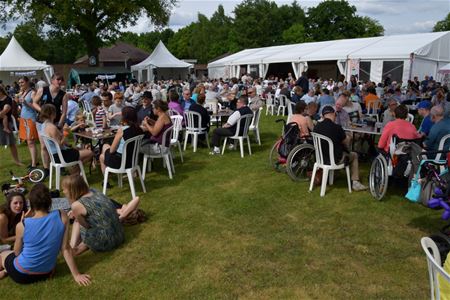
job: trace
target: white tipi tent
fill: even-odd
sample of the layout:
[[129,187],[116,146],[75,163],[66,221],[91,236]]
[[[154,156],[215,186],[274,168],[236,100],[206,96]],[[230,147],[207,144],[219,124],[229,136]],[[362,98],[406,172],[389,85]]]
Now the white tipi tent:
[[[53,74],[53,66],[48,65],[44,62],[38,61],[29,55],[22,47],[15,38],[13,35],[8,45],[4,51],[0,56],[0,79],[6,82],[11,81],[11,77],[19,77],[23,75],[30,75],[30,73],[34,75],[33,72],[36,72],[35,76],[44,75],[48,82],[50,82],[50,79]],[[37,73],[41,71],[41,74]]]
[[162,41],[160,41],[150,56],[140,63],[135,65],[131,66],[131,72],[137,72],[137,77],[139,82],[145,80],[150,81],[154,80],[155,76],[159,78],[170,79],[184,79],[188,73],[190,68],[192,68],[192,64],[187,63],[176,58],[165,46]]

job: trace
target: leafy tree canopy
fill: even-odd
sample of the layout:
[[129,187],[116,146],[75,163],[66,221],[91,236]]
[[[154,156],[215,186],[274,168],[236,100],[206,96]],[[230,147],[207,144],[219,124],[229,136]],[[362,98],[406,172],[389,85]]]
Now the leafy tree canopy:
[[72,0],[68,1],[64,0],[4,0],[0,2],[0,14],[8,17],[4,19],[24,18],[33,21],[37,24],[44,24],[55,30],[62,32],[74,32],[79,34],[85,45],[89,54],[94,55],[98,57],[98,49],[102,44],[104,40],[108,40],[118,33],[120,28],[130,25],[135,25],[139,17],[144,14],[156,25],[163,25],[167,24],[169,18],[170,10],[175,2],[175,0],[129,0],[125,1],[109,0]]
[[314,41],[334,40],[335,39],[351,38],[373,36],[379,36],[383,34],[384,30],[383,28],[378,22],[367,17],[361,17],[356,15],[356,7],[343,0],[327,0],[314,7],[308,8],[307,27],[307,31],[310,38]]
[[433,30],[434,32],[445,31],[450,31],[450,14],[449,12],[445,19],[442,20],[437,22],[434,27]]

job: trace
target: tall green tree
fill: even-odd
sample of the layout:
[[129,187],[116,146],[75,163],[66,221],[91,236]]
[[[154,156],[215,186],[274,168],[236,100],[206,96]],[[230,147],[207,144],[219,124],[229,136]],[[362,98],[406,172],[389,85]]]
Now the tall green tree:
[[307,42],[310,41],[306,33],[305,27],[300,23],[295,23],[290,27],[284,31],[283,30],[282,36],[283,42],[287,44],[291,44]]
[[384,30],[382,26],[377,22],[367,17],[362,18],[356,15],[356,7],[343,0],[327,0],[314,7],[308,8],[307,27],[308,36],[315,41],[333,40],[336,39],[363,37],[370,36],[379,36],[383,34]]
[[450,13],[448,13],[446,17],[442,20],[437,22],[434,27],[433,30],[434,32],[445,31],[450,31]]
[[168,22],[171,9],[176,0],[129,0],[125,1],[111,0],[72,0],[68,1],[64,0],[4,0],[0,2],[0,15],[5,16],[4,21],[19,17],[35,21],[36,24],[44,24],[49,26],[54,29],[66,32],[75,32],[79,34],[84,43],[89,55],[94,56],[98,59],[99,48],[102,44],[104,40],[108,40],[118,33],[120,28],[129,25],[135,25],[140,16],[145,15],[156,25],[164,25]]

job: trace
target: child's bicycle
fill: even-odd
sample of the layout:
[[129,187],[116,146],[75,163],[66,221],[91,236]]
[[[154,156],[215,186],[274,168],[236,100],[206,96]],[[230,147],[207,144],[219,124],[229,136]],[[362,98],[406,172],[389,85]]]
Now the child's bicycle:
[[312,144],[312,142],[300,137],[300,129],[296,123],[288,123],[287,125],[284,119],[279,119],[275,122],[283,122],[283,134],[274,144],[269,154],[269,163],[271,167],[280,172],[286,172],[293,181],[307,181],[313,168],[315,161],[315,150]]
[[26,193],[25,183],[27,182],[38,183],[43,181],[45,177],[45,174],[43,170],[36,168],[35,168],[31,170],[24,176],[15,176],[13,172],[11,170],[10,173],[12,177],[11,180],[17,182],[16,184],[6,183],[2,184],[1,188],[4,195],[8,195],[11,192],[15,191],[20,192],[24,194]]

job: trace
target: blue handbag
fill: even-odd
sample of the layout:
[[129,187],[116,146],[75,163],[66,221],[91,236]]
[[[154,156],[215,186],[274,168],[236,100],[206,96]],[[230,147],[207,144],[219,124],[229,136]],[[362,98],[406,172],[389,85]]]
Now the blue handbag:
[[405,196],[406,198],[412,202],[414,202],[416,203],[420,201],[421,191],[421,185],[419,181],[420,172],[422,164],[422,161],[414,177],[411,181],[411,183],[407,193]]

